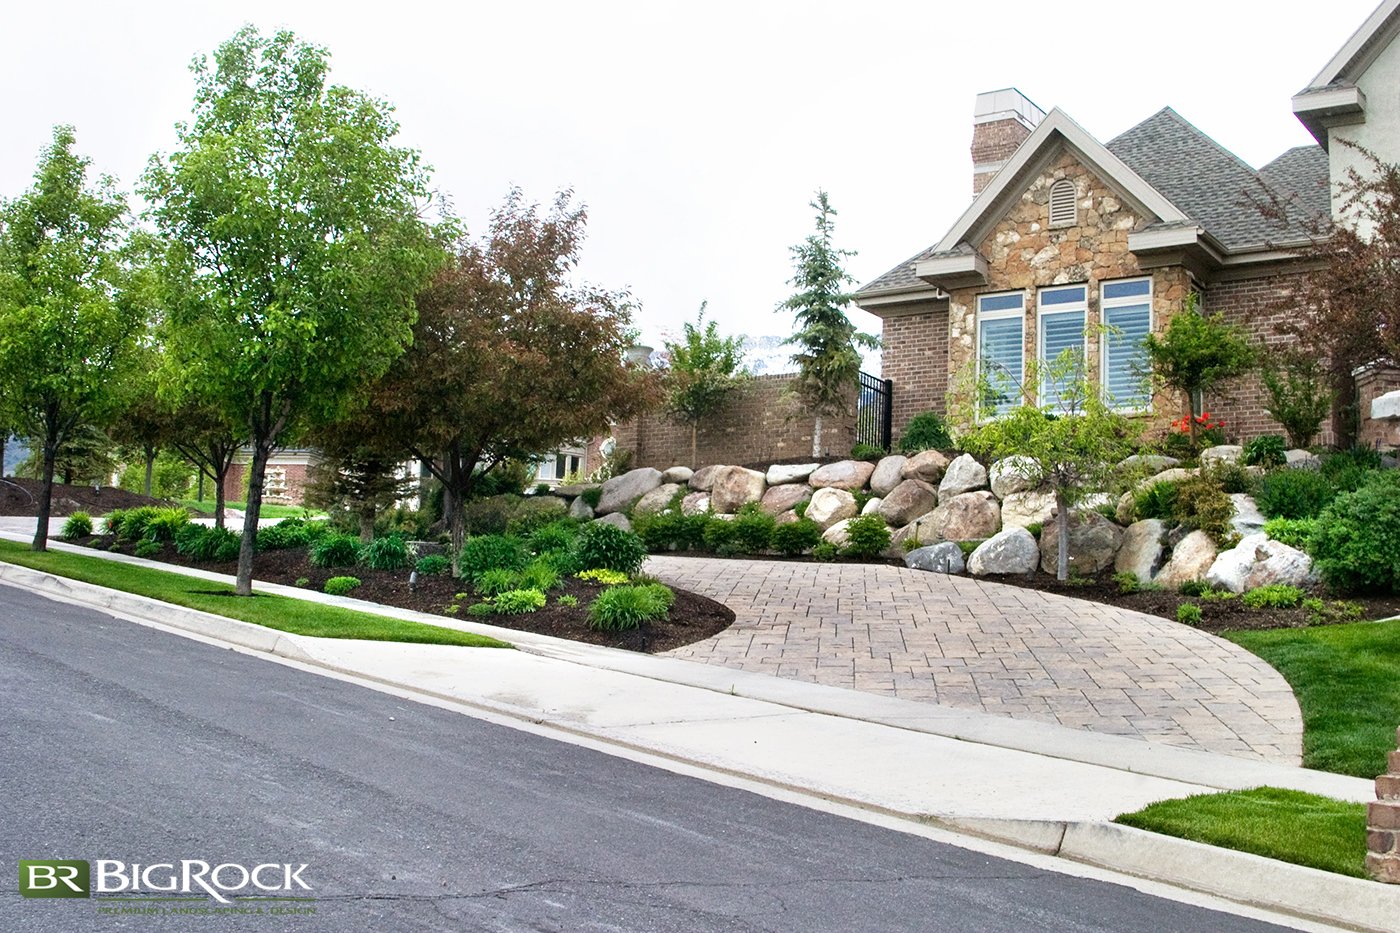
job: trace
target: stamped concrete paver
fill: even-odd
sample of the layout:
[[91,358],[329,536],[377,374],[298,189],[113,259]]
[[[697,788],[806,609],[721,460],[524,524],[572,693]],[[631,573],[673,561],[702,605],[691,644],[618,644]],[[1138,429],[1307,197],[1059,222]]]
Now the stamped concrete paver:
[[646,569],[663,580],[723,602],[737,613],[734,625],[712,638],[668,652],[671,656],[783,677],[1211,751],[1292,764],[1300,763],[1302,723],[1296,700],[1284,679],[1262,660],[1230,642],[1159,617],[1014,586],[885,566],[656,556]]

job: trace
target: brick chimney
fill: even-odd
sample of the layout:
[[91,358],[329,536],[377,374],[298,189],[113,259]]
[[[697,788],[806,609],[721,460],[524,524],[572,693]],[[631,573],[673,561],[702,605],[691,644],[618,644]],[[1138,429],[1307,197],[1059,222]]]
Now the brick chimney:
[[1016,89],[1007,88],[977,94],[974,112],[974,128],[971,149],[973,165],[973,192],[974,198],[1006,163],[1044,117],[1045,112]]

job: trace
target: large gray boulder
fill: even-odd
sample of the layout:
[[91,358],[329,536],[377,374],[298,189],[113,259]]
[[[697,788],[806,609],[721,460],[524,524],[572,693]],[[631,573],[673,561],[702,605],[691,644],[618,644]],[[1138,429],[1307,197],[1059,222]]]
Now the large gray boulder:
[[1207,571],[1204,579],[1214,587],[1240,593],[1265,585],[1284,584],[1305,588],[1316,582],[1311,558],[1303,552],[1258,533],[1244,537],[1236,547],[1220,553]]
[[594,510],[581,496],[572,500],[567,513],[569,517],[578,520],[583,521],[592,520],[595,516]]
[[1029,477],[1034,476],[1037,470],[1036,462],[1031,458],[1019,455],[1014,455],[994,462],[987,472],[992,492],[1000,499],[1004,500],[1011,494],[1031,491],[1040,484]]
[[681,485],[674,483],[664,483],[643,496],[634,507],[634,513],[655,513],[663,511],[670,505],[671,501],[682,489]]
[[940,539],[934,520],[936,513],[930,512],[893,531],[891,537],[891,546],[886,555],[893,558],[901,557],[910,550],[929,545],[939,543]]
[[948,467],[950,462],[948,457],[936,450],[928,450],[909,456],[901,469],[901,478],[906,479],[919,479],[932,484],[938,484],[942,479]]
[[600,516],[624,511],[632,506],[646,494],[662,484],[660,471],[648,467],[634,470],[608,480],[603,484],[601,497],[595,511]]
[[1239,464],[1243,455],[1243,447],[1239,445],[1219,445],[1204,449],[1198,458],[1203,466],[1214,464]]
[[933,509],[938,503],[938,492],[932,485],[918,479],[909,479],[901,482],[883,498],[879,507],[879,512],[889,525],[897,527],[905,525],[917,517]]
[[1245,578],[1254,560],[1259,546],[1269,539],[1263,534],[1253,534],[1243,538],[1236,547],[1218,553],[1215,559],[1205,573],[1204,580],[1213,587],[1236,593],[1245,592]]
[[1033,573],[1040,560],[1040,552],[1034,536],[1023,528],[1014,527],[1003,530],[980,544],[969,557],[967,563],[968,572],[975,576],[1018,574],[1023,575]]
[[911,569],[947,574],[962,574],[967,566],[960,546],[952,542],[941,542],[937,544],[917,548],[905,554],[904,559],[906,566]]
[[815,470],[819,467],[819,463],[814,463],[771,465],[768,469],[766,476],[767,483],[772,486],[795,483],[805,482]]
[[1032,525],[1043,525],[1051,519],[1056,506],[1054,494],[1047,490],[1037,491],[1015,492],[1006,496],[1001,503],[1001,522],[1004,527],[1028,527]]
[[662,477],[663,483],[670,484],[687,484],[694,472],[691,468],[684,466],[674,466],[663,472]]
[[1172,549],[1171,557],[1154,578],[1154,582],[1165,587],[1178,588],[1185,582],[1203,579],[1218,555],[1218,550],[1213,540],[1204,531],[1194,530],[1184,536]]
[[870,489],[875,495],[884,496],[894,490],[904,478],[902,472],[908,458],[900,455],[891,455],[883,458],[877,463],[869,481]]
[[784,485],[770,486],[764,494],[761,503],[761,509],[770,514],[777,515],[783,512],[794,509],[798,504],[810,501],[813,494],[812,488],[804,483],[789,483]]
[[705,492],[691,492],[684,497],[681,504],[682,515],[693,516],[711,511],[711,503],[709,494]]
[[1163,522],[1157,519],[1148,519],[1131,524],[1124,532],[1122,543],[1114,562],[1114,568],[1116,573],[1131,573],[1142,583],[1150,582],[1163,563],[1165,548],[1164,542],[1167,530]]
[[969,492],[986,488],[988,480],[986,469],[974,458],[969,454],[963,454],[952,461],[948,466],[938,487],[939,502],[946,502],[959,495]]
[[727,467],[723,465],[709,465],[696,470],[689,479],[688,484],[693,490],[706,492],[710,491],[717,475]]
[[766,489],[766,479],[764,473],[738,466],[728,466],[718,471],[714,477],[710,491],[712,508],[717,512],[734,513],[747,503],[760,501]]
[[1285,467],[1296,469],[1315,469],[1320,467],[1320,458],[1315,454],[1309,451],[1295,448],[1285,451]]
[[1234,513],[1231,519],[1231,524],[1236,533],[1242,536],[1249,536],[1260,531],[1267,520],[1258,507],[1254,499],[1245,493],[1236,493],[1229,496],[1234,507]]
[[[1069,527],[1069,552],[1068,563],[1071,570],[1085,575],[1098,573],[1113,564],[1123,540],[1123,529],[1096,511],[1072,512]],[[1045,572],[1053,574],[1058,572],[1059,538],[1059,524],[1063,517],[1056,515],[1050,522],[1045,524],[1040,537],[1041,565]]]
[[596,519],[597,522],[613,525],[627,531],[632,531],[632,524],[625,514],[618,512],[614,512]]
[[954,496],[942,504],[929,515],[933,533],[943,540],[954,541],[981,540],[994,536],[1001,528],[1000,505],[990,491],[983,490]]
[[843,460],[820,467],[809,476],[808,483],[815,488],[834,488],[848,490],[859,490],[864,488],[875,470],[875,466],[865,461]]
[[1196,475],[1199,471],[1195,469],[1175,467],[1167,469],[1142,480],[1136,485],[1135,489],[1140,489],[1148,487],[1160,482],[1178,482]]
[[815,522],[824,529],[840,521],[857,516],[858,508],[855,498],[849,491],[835,488],[822,488],[814,493],[805,511],[805,516]]
[[848,527],[852,519],[847,518],[839,521],[824,530],[822,540],[831,544],[839,549],[845,547],[849,542]]
[[879,497],[872,497],[866,501],[860,512],[861,516],[878,513],[883,503],[883,499]]
[[1156,454],[1134,454],[1121,461],[1115,466],[1114,471],[1120,475],[1127,474],[1153,475],[1168,469],[1179,466],[1180,462],[1177,458],[1169,456]]

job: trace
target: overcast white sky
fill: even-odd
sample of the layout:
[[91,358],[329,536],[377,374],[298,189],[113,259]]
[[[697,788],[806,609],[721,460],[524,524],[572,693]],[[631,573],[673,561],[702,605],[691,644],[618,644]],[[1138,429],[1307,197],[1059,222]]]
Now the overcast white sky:
[[[422,150],[440,187],[475,232],[512,183],[545,204],[560,187],[572,187],[591,210],[583,274],[601,285],[630,288],[643,307],[638,322],[649,343],[693,317],[702,299],[729,333],[789,334],[791,319],[773,309],[789,293],[790,247],[811,232],[811,193],[824,186],[838,210],[838,242],[859,252],[847,268],[862,284],[941,237],[969,201],[971,112],[976,92],[1014,85],[1047,110],[1058,105],[1105,142],[1167,104],[1255,167],[1310,139],[1290,113],[1289,97],[1304,86],[1375,7],[1375,0],[1331,0],[1327,3],[1178,0],[1170,5],[1084,0],[1070,6],[1031,2],[649,2],[300,2],[75,2],[5,3],[0,78],[5,127],[0,156],[0,195],[13,197],[29,185],[37,156],[56,122],[76,125],[80,149],[130,191],[151,152],[173,146],[173,124],[188,115],[193,94],[187,64],[250,22],[266,32],[285,27],[331,50],[335,81],[369,91],[396,104],[405,142]],[[860,326],[878,332],[878,319],[852,311]]]

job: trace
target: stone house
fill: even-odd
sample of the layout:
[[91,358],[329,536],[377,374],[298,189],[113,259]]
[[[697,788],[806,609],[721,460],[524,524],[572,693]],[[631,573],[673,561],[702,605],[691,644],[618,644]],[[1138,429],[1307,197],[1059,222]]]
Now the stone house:
[[[993,414],[1022,386],[1042,403],[1054,402],[1056,388],[1043,374],[1044,363],[1065,351],[1084,352],[1087,371],[1111,404],[1123,411],[1143,414],[1160,427],[1183,413],[1184,399],[1151,397],[1142,376],[1144,335],[1161,332],[1193,292],[1205,313],[1222,312],[1264,346],[1280,346],[1288,339],[1279,331],[1293,284],[1305,269],[1296,252],[1332,220],[1335,188],[1359,157],[1342,139],[1364,145],[1386,162],[1400,162],[1400,43],[1400,0],[1386,0],[1293,101],[1293,112],[1315,138],[1256,170],[1167,107],[1113,139],[1101,143],[1058,107],[1046,113],[1015,88],[979,94],[974,111],[972,203],[941,239],[858,290],[855,303],[883,320],[883,376],[894,381],[894,432],[924,409],[956,415],[971,410],[978,378],[995,376],[998,384],[977,403],[977,416]],[[1233,380],[1200,402],[1237,439],[1281,431],[1264,410],[1264,391],[1256,375]]]

